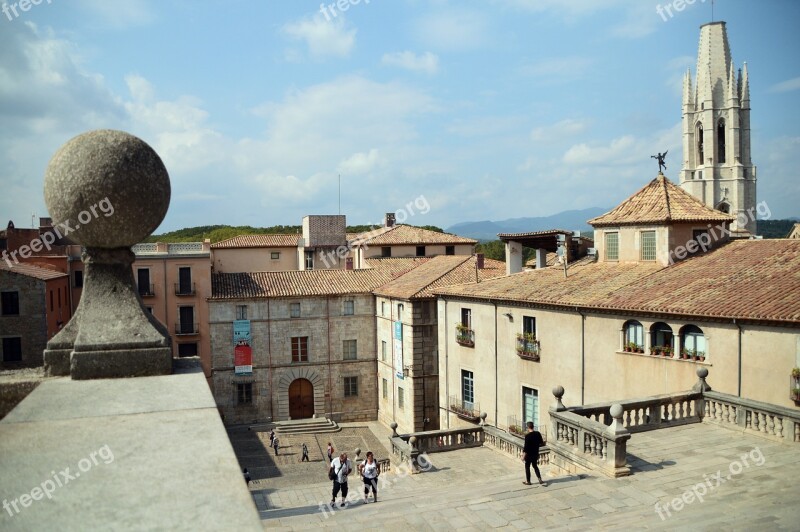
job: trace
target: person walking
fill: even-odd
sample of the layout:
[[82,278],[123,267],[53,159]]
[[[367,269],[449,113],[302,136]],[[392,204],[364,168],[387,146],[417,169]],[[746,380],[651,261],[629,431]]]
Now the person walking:
[[243,472],[244,478],[248,486],[248,488],[251,481],[251,477],[249,472],[247,468],[244,468]]
[[302,443],[302,455],[301,462],[305,461],[309,461],[308,450],[306,443]]
[[377,480],[380,473],[379,467],[374,458],[373,452],[369,451],[367,453],[365,462],[360,465],[361,473],[364,484],[364,503],[368,503],[368,497],[370,489],[371,488],[373,496],[373,502],[377,502]]
[[275,433],[274,429],[271,429],[269,437],[270,439],[270,448],[271,446],[272,448],[275,437]]
[[277,435],[273,437],[272,444],[272,445],[274,449],[276,457],[279,453],[278,451],[279,447],[279,439]]
[[333,487],[332,494],[331,505],[335,505],[335,499],[341,490],[341,507],[345,507],[348,490],[348,475],[352,470],[352,463],[347,457],[347,453],[342,452],[339,457],[332,460],[331,467],[334,472]]
[[331,463],[332,461],[334,450],[333,446],[332,446],[331,442],[327,442],[327,451],[328,463]]
[[539,455],[539,449],[544,444],[542,436],[540,432],[534,430],[534,423],[528,420],[527,425],[528,432],[525,436],[525,440],[522,459],[525,463],[525,467],[526,481],[522,483],[526,485],[531,485],[530,467],[532,464],[540,485],[544,486],[548,485],[542,479],[537,463]]

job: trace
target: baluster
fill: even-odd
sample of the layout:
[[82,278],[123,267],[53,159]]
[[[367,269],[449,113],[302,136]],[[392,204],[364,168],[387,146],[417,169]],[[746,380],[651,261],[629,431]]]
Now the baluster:
[[769,434],[771,435],[775,435],[775,416],[771,415],[769,415]]
[[794,442],[800,442],[800,423],[795,422],[794,425]]
[[603,461],[607,461],[607,455],[608,443],[610,443],[606,440],[601,440],[601,457]]
[[759,417],[757,412],[753,411],[751,411],[752,421],[752,426],[751,428],[756,431],[760,431],[759,424]]
[[677,405],[673,403],[669,407],[670,413],[671,411],[671,416],[670,421],[674,421],[676,419]]
[[595,456],[602,457],[602,438],[598,437],[595,437],[595,441],[594,454]]
[[766,434],[768,433],[767,420],[767,414],[765,413],[761,413],[760,412],[762,433]]
[[777,423],[776,431],[776,435],[781,438],[784,438],[783,429],[783,418],[779,416],[775,418]]

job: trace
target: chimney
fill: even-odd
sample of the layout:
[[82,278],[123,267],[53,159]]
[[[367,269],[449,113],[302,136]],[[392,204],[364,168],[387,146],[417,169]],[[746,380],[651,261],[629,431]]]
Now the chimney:
[[353,258],[351,257],[347,257],[345,263],[345,269],[348,270],[353,270]]
[[484,262],[485,262],[483,253],[478,253],[476,256],[476,268],[479,269],[484,269]]
[[396,218],[394,213],[386,213],[385,216],[385,227],[391,227],[395,226],[395,222]]

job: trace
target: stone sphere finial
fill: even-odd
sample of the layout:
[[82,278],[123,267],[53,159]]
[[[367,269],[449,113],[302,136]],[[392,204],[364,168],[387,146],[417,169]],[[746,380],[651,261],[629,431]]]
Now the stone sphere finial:
[[553,396],[554,395],[557,399],[561,400],[565,392],[564,386],[558,385],[552,389]]
[[45,173],[44,194],[47,207],[54,224],[62,234],[87,247],[112,249],[129,247],[143,240],[157,228],[165,217],[170,201],[171,191],[168,173],[162,161],[155,151],[144,141],[125,132],[113,130],[95,130],[76,136],[63,145],[51,159]]
[[610,406],[610,413],[613,419],[620,419],[624,411],[623,406],[618,403],[616,403]]
[[393,436],[398,436],[397,429],[398,425],[396,422],[392,422],[391,424],[390,422],[390,428],[391,428],[393,432]]
[[486,412],[482,412],[480,415],[481,423],[480,423],[482,426],[486,424],[486,419],[488,415]]
[[697,376],[701,379],[705,379],[708,375],[708,369],[704,367],[699,367],[696,371]]
[[409,442],[413,450],[414,447],[415,448],[417,440],[417,438],[416,436],[412,436],[409,438]]

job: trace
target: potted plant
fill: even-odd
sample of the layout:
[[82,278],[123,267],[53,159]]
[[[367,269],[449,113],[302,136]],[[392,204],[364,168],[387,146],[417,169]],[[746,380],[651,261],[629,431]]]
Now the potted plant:
[[703,362],[705,358],[705,353],[702,351],[697,351],[696,354],[698,361]]
[[793,391],[793,395],[792,399],[795,401],[800,401],[800,387],[796,387]]
[[631,352],[632,347],[631,346],[631,342],[629,342],[625,344],[623,348],[625,352]]
[[800,367],[796,367],[792,369],[791,375],[795,380],[800,379]]
[[519,436],[524,436],[526,432],[521,426],[517,425],[510,425],[509,428],[509,433]]
[[653,356],[660,356],[661,352],[661,350],[660,346],[651,346],[650,350],[650,354]]
[[689,349],[683,348],[680,353],[680,357],[682,360],[686,360],[690,358],[692,349]]
[[664,346],[661,351],[664,357],[671,357],[672,355],[672,348],[668,346]]

